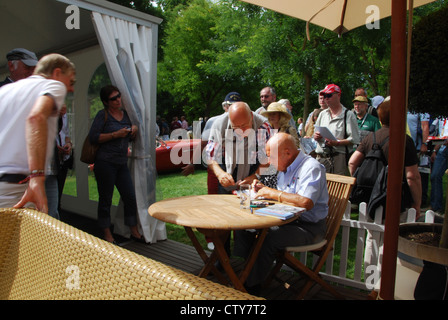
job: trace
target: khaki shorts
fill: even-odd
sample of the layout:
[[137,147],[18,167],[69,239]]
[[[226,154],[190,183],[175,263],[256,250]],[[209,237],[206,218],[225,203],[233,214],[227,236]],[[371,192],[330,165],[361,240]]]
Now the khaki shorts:
[[[26,190],[28,186],[28,183],[22,184],[4,182],[0,182],[0,208],[8,208],[12,207],[20,201]],[[33,204],[28,204],[27,207],[33,207]]]

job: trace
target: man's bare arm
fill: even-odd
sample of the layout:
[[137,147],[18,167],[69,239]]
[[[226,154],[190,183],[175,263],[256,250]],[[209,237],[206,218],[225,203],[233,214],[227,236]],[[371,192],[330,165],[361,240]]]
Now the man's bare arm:
[[[28,159],[29,168],[30,172],[37,170],[45,170],[48,130],[47,120],[55,111],[55,106],[53,98],[46,96],[42,96],[37,99],[27,119],[26,126],[26,135]],[[45,175],[41,176],[33,177],[30,179],[28,187],[23,197],[14,207],[19,208],[24,206],[27,202],[31,202],[35,204],[37,210],[48,213],[48,205],[45,190]]]

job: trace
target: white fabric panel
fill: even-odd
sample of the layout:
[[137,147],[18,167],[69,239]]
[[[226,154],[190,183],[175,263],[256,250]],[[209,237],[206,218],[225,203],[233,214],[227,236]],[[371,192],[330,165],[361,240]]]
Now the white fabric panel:
[[[156,56],[156,46],[152,47],[154,33],[150,28],[143,26],[138,26],[134,23],[93,12],[92,16],[93,22],[112,82],[119,88],[122,94],[123,104],[133,123],[139,126],[139,136],[133,144],[131,161],[130,165],[136,191],[139,221],[146,241],[153,243],[167,238],[165,224],[149,216],[147,209],[155,200],[156,174],[154,152],[153,152],[155,137],[155,99],[151,99],[156,95],[155,75],[157,70],[152,70],[156,64],[152,63]],[[119,214],[114,218],[115,231],[126,236],[130,231],[123,224],[122,206],[120,206]]]

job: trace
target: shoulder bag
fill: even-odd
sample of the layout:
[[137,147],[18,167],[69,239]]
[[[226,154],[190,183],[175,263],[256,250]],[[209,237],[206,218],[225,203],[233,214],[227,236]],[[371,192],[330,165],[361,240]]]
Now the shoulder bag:
[[[94,163],[96,156],[97,151],[99,147],[99,144],[92,144],[90,141],[89,134],[88,134],[85,139],[83,145],[81,153],[80,160],[81,161],[85,163],[90,164]],[[105,124],[107,120],[107,112],[105,109],[105,120],[103,128],[104,129]]]

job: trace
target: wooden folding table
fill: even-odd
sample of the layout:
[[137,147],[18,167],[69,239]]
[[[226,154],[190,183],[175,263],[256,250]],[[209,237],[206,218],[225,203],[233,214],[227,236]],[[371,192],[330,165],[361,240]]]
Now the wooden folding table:
[[[283,220],[271,217],[252,214],[249,209],[241,209],[239,198],[234,195],[199,195],[169,199],[157,202],[150,206],[148,211],[151,216],[162,221],[183,226],[205,265],[198,276],[205,277],[212,271],[222,284],[227,284],[227,280],[213,265],[218,258],[224,270],[235,288],[242,291],[246,291],[243,285],[253,266],[269,228],[289,223],[295,219]],[[225,250],[224,245],[232,230],[244,230],[246,229],[254,229],[258,231],[258,236],[242,272],[237,276],[230,263],[229,257]],[[206,254],[192,230],[194,228],[213,241],[215,247],[210,257]]]

